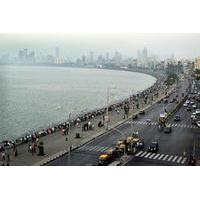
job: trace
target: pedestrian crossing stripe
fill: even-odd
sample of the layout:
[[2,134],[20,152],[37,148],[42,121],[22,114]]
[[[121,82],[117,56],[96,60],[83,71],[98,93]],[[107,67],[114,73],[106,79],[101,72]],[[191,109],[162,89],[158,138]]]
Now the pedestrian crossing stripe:
[[152,159],[155,159],[161,155],[159,154],[158,154]]
[[151,158],[157,153],[153,153],[151,156],[148,157]]
[[95,146],[89,146],[85,145],[76,150],[90,151],[99,152],[103,152],[107,151],[110,147]]
[[[158,125],[158,122],[153,122],[139,121],[129,121],[125,123],[131,124],[135,124],[150,125]],[[180,124],[168,124],[172,127],[176,127],[179,128],[177,127],[184,128],[188,128],[195,129],[200,128],[194,125],[190,125]]]
[[181,161],[182,157],[180,157],[177,161],[178,164],[180,161]]
[[138,156],[142,154],[144,152],[142,151],[141,151],[134,156]]
[[165,155],[165,157],[161,160],[165,161],[168,157],[170,155]]
[[174,156],[170,156],[167,161],[170,161],[173,157]]
[[188,159],[186,158],[184,158],[181,163],[182,164]]
[[164,153],[163,155],[162,153],[158,159],[159,160],[163,158],[164,157]]
[[172,162],[176,162],[175,161],[178,157],[179,156],[175,156],[172,161]]
[[148,153],[146,152],[144,152],[144,153],[139,156],[142,157]]
[[146,158],[155,160],[157,160],[155,159],[164,161],[169,162],[173,162],[173,163],[175,162],[179,164],[185,164],[187,160],[187,158],[182,156],[174,155],[163,154],[157,153],[153,153],[146,151],[139,151],[136,155],[135,153],[135,157],[145,158],[146,160]]

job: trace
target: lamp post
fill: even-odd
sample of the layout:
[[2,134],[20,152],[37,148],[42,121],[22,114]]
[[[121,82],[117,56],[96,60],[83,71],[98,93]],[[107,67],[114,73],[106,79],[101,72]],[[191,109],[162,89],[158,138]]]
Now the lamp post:
[[109,120],[108,112],[109,104],[109,88],[107,88],[107,102],[106,115],[106,130],[108,130],[108,128],[109,124],[108,126]]
[[71,121],[71,111],[69,114],[69,123],[68,136],[68,166],[70,166],[70,159],[71,161],[70,157],[71,155],[70,156],[71,151],[71,147],[70,134],[70,130],[71,126],[70,128],[71,123],[70,125]]

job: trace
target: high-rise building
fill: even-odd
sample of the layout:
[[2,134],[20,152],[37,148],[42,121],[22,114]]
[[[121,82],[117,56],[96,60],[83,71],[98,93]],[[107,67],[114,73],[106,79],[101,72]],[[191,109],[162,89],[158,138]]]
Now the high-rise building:
[[200,56],[196,58],[195,61],[195,67],[196,69],[200,69]]
[[58,58],[60,57],[60,51],[58,47],[56,47],[55,50],[55,57]]
[[147,62],[148,58],[147,48],[144,48],[142,53],[143,61],[146,62]]
[[106,61],[110,60],[109,59],[109,52],[107,52],[106,55]]
[[140,61],[141,61],[141,53],[139,49],[137,52],[137,60]]
[[82,56],[82,64],[86,64],[86,56]]
[[90,55],[90,63],[93,64],[94,62],[94,54],[91,50]]

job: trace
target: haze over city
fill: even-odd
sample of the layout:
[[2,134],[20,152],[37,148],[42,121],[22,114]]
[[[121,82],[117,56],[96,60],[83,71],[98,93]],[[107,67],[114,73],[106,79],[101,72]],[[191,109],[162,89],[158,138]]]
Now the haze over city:
[[142,34],[133,33],[97,34],[86,33],[82,34],[67,34],[61,33],[63,34],[0,34],[0,55],[8,54],[12,56],[17,56],[19,50],[26,48],[35,51],[36,55],[40,53],[47,54],[55,54],[55,49],[57,46],[60,50],[60,55],[69,58],[70,60],[74,60],[78,57],[84,55],[88,55],[90,51],[94,51],[94,56],[100,55],[104,55],[106,52],[110,52],[110,54],[114,54],[114,52],[118,51],[122,53],[124,58],[129,57],[136,57],[138,49],[148,48],[149,52],[149,55],[158,55],[162,59],[166,58],[173,54],[174,54],[176,58],[192,58],[197,57],[200,53],[200,34],[184,34],[180,33],[172,34],[157,34],[152,33],[150,34],[146,33]]

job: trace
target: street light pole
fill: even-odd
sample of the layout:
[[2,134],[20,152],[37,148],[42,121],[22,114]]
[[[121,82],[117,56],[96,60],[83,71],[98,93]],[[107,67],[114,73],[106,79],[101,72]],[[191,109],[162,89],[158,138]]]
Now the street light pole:
[[108,130],[108,126],[109,118],[108,114],[109,100],[109,88],[107,88],[107,103],[106,116],[106,130]]
[[69,114],[69,125],[68,138],[68,146],[69,150],[68,155],[68,166],[70,166],[70,158],[71,154],[70,156],[71,147],[70,136],[70,130],[71,126],[70,128],[71,116],[71,111]]

